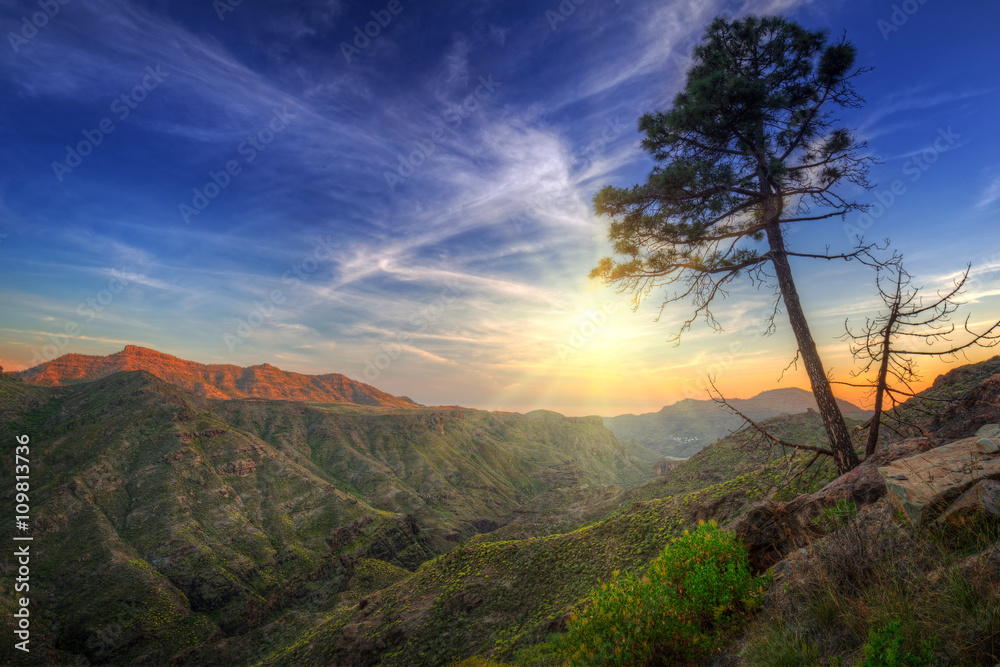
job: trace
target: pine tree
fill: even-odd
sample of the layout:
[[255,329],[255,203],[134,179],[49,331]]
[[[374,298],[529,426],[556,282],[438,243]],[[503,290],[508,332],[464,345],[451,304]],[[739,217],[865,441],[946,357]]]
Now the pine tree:
[[759,282],[774,280],[798,343],[798,353],[808,374],[840,474],[856,466],[858,459],[806,320],[793,276],[789,257],[853,258],[854,253],[836,256],[790,252],[785,243],[784,228],[795,223],[818,224],[868,207],[840,197],[834,186],[849,182],[867,189],[870,159],[861,154],[865,146],[850,130],[838,127],[830,107],[857,108],[863,103],[851,81],[867,69],[855,69],[856,49],[843,39],[831,44],[825,31],[811,31],[781,18],[751,16],[738,20],[716,18],[695,50],[685,85],[668,111],[645,114],[639,121],[643,147],[657,162],[646,183],[629,188],[604,187],[595,197],[595,212],[612,217],[609,234],[616,257],[604,257],[590,275],[633,295],[633,308],[655,288],[666,288],[664,305],[689,299],[695,309],[677,334],[677,339],[700,317],[718,329],[711,307],[715,299],[726,297],[726,286],[744,274]]

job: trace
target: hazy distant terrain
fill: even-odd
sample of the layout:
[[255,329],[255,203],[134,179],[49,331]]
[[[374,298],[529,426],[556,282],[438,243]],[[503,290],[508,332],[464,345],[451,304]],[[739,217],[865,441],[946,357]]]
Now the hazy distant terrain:
[[[689,457],[711,443],[743,426],[743,419],[710,400],[686,399],[663,408],[658,412],[635,415],[629,414],[604,418],[604,424],[621,440],[633,439],[652,450],[665,456],[678,457]],[[749,399],[734,399],[730,401],[733,406],[754,420],[760,420],[779,415],[801,413],[817,407],[812,393],[798,388],[786,388],[763,392]],[[843,400],[838,400],[843,416],[852,419],[867,419],[872,413]]]

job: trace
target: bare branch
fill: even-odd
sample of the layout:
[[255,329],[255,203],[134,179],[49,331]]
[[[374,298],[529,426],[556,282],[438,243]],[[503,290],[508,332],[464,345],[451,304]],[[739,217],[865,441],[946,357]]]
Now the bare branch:
[[709,381],[710,387],[710,395],[713,401],[729,410],[744,420],[745,425],[753,429],[762,436],[769,441],[780,446],[795,449],[814,452],[821,455],[833,456],[833,451],[829,448],[793,443],[779,439],[770,433],[761,425],[743,413],[725,399],[712,381]]

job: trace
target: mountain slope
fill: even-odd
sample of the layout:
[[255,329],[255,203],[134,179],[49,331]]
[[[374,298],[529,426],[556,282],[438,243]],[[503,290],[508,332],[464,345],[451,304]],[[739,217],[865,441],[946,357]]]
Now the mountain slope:
[[105,357],[76,354],[69,354],[12,375],[40,385],[58,386],[73,382],[95,380],[120,371],[142,370],[200,396],[223,399],[260,398],[326,403],[343,403],[395,407],[412,407],[418,405],[408,398],[392,396],[367,384],[356,382],[338,373],[314,376],[284,371],[268,364],[264,364],[245,368],[233,365],[208,365],[181,359],[146,348],[128,345],[122,351]]
[[894,440],[921,435],[932,435],[939,438],[950,439],[965,437],[970,433],[974,433],[985,424],[1000,423],[1000,355],[987,360],[955,368],[935,378],[932,385],[885,414],[882,421],[884,426],[881,437],[887,440]]
[[[32,597],[46,613],[34,626],[32,649],[50,648],[49,664],[67,664],[80,655],[95,663],[144,661],[164,665],[171,656],[216,634],[245,631],[275,607],[311,597],[324,600],[343,587],[344,574],[330,567],[327,536],[340,526],[362,519],[403,524],[403,520],[336,489],[309,462],[296,462],[254,436],[229,428],[215,419],[200,400],[143,372],[118,373],[91,383],[49,390],[49,401],[31,404],[3,425],[4,436],[19,432],[31,435]],[[35,387],[3,378],[4,398]],[[397,545],[400,552],[418,542],[410,532],[410,542]],[[5,486],[14,488],[9,472],[2,472]]]
[[[787,460],[779,448],[748,451],[745,433],[726,438],[657,479],[636,485],[649,470],[595,418],[567,418],[545,411],[521,415],[448,408],[389,408],[342,405],[311,406],[286,401],[204,399],[142,372],[125,372],[92,381],[47,388],[0,375],[0,438],[31,434],[33,653],[17,664],[245,664],[442,665],[474,653],[508,660],[525,650],[517,664],[535,664],[529,654],[550,632],[562,630],[568,610],[584,602],[589,589],[623,571],[638,571],[680,531],[710,517],[725,522],[796,474],[808,453]],[[995,417],[1000,358],[945,375],[920,400],[935,396],[937,415],[923,415],[926,427],[938,432]],[[773,418],[767,425],[783,439],[822,444],[824,435],[818,414],[807,412]],[[833,467],[828,461],[783,495],[824,484]],[[0,468],[0,501],[13,505],[13,467]],[[10,635],[15,594],[0,589],[0,609]],[[14,663],[11,642],[0,648],[0,664]],[[4,576],[15,577],[9,560],[0,562]]]
[[[706,448],[702,462],[688,461],[665,476],[631,489],[562,489],[553,493],[579,494],[579,514],[569,505],[547,514],[553,518],[583,517],[582,525],[564,524],[558,533],[538,524],[510,525],[492,533],[474,536],[462,547],[423,564],[418,571],[373,594],[355,597],[356,605],[343,605],[328,615],[314,617],[316,625],[298,639],[262,658],[260,664],[293,665],[303,664],[356,666],[385,665],[449,666],[454,660],[476,654],[509,661],[522,650],[518,665],[563,664],[537,660],[529,652],[551,632],[563,630],[569,612],[583,603],[592,588],[612,579],[620,571],[638,571],[682,531],[711,516],[721,521],[734,517],[744,507],[767,494],[806,458],[797,454],[791,462],[779,453],[743,451],[744,433]],[[771,428],[812,434],[805,439],[822,438],[822,422],[815,413],[773,419]],[[209,664],[210,649],[194,653],[194,664]]]
[[[587,603],[587,591],[614,578],[620,571],[637,571],[676,534],[704,518],[724,523],[739,517],[746,507],[759,497],[783,500],[820,489],[837,474],[829,459],[802,475],[796,475],[812,457],[805,451],[786,456],[781,447],[750,448],[750,433],[740,432],[718,441],[663,476],[629,489],[560,489],[539,497],[519,513],[522,524],[511,524],[489,534],[475,536],[462,548],[428,562],[413,574],[322,617],[298,639],[264,657],[260,664],[394,665],[399,664],[450,665],[453,660],[475,654],[520,665],[557,664],[539,645],[549,633],[562,631],[571,611]],[[1000,357],[947,373],[914,400],[924,421],[918,425],[942,436],[1000,420]],[[813,411],[765,419],[766,426],[779,437],[800,443],[825,444],[826,437],[820,416]],[[793,619],[816,611],[801,608],[789,614]],[[208,653],[203,651],[195,662],[207,663]],[[563,495],[562,505],[546,496]],[[775,486],[792,482],[777,492]],[[859,542],[854,533],[849,543]]]
[[[662,408],[659,412],[636,415],[628,414],[604,419],[604,424],[621,440],[634,439],[641,444],[665,456],[689,457],[709,444],[741,427],[743,423],[742,419],[711,400],[686,399]],[[795,414],[817,409],[815,399],[810,392],[796,388],[786,388],[763,392],[749,399],[731,399],[730,404],[754,420],[761,420],[783,414]],[[873,414],[843,400],[837,400],[845,418],[863,419]]]
[[[1,436],[6,443],[21,433],[31,436],[32,599],[44,613],[33,621],[31,658],[36,664],[163,664],[209,640],[223,644],[279,618],[294,627],[294,619],[332,609],[349,592],[383,587],[473,534],[505,523],[513,511],[539,494],[569,484],[632,484],[650,476],[649,466],[636,461],[597,418],[505,414],[426,408],[401,409],[342,405],[315,407],[285,401],[204,399],[142,371],[127,371],[90,381],[48,388],[0,375]],[[0,470],[0,499],[14,503],[13,465]],[[0,592],[0,610],[10,623],[14,592]],[[0,652],[0,663],[10,663],[10,642]]]

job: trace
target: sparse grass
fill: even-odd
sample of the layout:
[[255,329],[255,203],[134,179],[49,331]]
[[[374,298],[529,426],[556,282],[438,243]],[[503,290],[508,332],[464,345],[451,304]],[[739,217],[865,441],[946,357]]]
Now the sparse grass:
[[[830,534],[814,544],[809,553],[788,560],[788,570],[766,594],[762,613],[749,626],[742,644],[748,664],[789,664],[783,656],[800,656],[804,664],[825,664],[815,656],[814,647],[827,660],[837,657],[848,663],[874,667],[923,667],[933,665],[993,665],[1000,661],[1000,584],[995,571],[977,578],[962,564],[968,550],[952,548],[953,542],[903,523],[884,500],[845,519],[838,517]],[[969,537],[967,541],[997,549],[992,534]]]
[[857,515],[857,507],[855,503],[847,501],[843,499],[838,499],[835,505],[823,508],[821,516],[814,519],[815,523],[828,532],[840,526],[848,524]]
[[747,663],[753,667],[800,667],[820,664],[821,653],[819,648],[807,638],[800,635],[791,627],[784,625],[771,625],[762,629],[759,635],[745,649],[743,656]]
[[451,667],[516,667],[510,663],[499,662],[488,658],[483,658],[474,656],[458,662],[452,663]]

